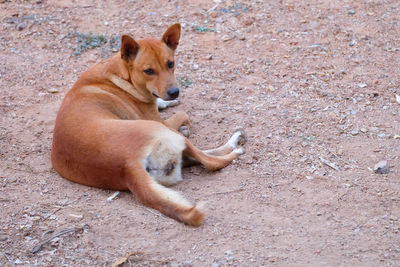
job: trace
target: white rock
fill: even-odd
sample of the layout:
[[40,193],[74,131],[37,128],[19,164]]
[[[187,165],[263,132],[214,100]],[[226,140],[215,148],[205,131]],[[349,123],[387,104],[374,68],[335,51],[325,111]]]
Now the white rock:
[[395,93],[395,98],[397,103],[400,104],[400,96],[396,94]]
[[357,85],[361,88],[363,88],[367,87],[367,84],[363,83],[361,83]]
[[389,167],[387,161],[388,160],[383,160],[381,161],[376,164],[375,165],[373,169],[374,172],[378,174],[387,174],[389,171]]
[[46,90],[50,93],[57,93],[60,91],[56,88],[49,88]]

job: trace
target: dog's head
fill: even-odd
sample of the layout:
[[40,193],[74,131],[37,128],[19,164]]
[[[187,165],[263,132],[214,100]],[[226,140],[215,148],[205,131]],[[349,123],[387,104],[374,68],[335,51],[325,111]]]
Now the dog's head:
[[156,39],[145,39],[135,41],[130,35],[123,35],[121,41],[121,57],[128,69],[130,75],[130,79],[135,88],[147,94],[151,94],[155,97],[159,97],[165,100],[172,100],[178,98],[179,91],[174,74],[175,66],[174,54],[179,42],[181,29],[180,24],[174,24],[167,29],[160,40]]

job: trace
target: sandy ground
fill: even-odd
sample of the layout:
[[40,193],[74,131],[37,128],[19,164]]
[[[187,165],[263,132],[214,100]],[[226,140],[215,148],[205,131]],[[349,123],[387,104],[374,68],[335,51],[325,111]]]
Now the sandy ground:
[[[1,0],[0,5],[0,233],[0,266],[109,266],[120,257],[127,256],[126,266],[323,266],[400,266],[400,123],[400,105],[394,97],[400,94],[400,2],[396,0],[374,1],[303,0],[273,1],[147,1]],[[174,187],[192,201],[208,200],[205,224],[197,229],[183,225],[141,205],[129,192],[123,192],[111,202],[105,201],[114,192],[77,185],[61,178],[52,168],[49,158],[55,117],[64,95],[84,70],[118,50],[118,37],[127,32],[138,38],[161,35],[174,22],[182,22],[183,34],[177,53],[177,76],[183,89],[182,104],[162,113],[166,117],[179,109],[189,113],[192,124],[192,142],[203,148],[210,148],[223,143],[235,129],[242,127],[247,132],[246,154],[221,171],[209,172],[200,166],[184,169],[184,182]],[[388,160],[388,174],[375,174],[372,169],[379,160]],[[36,245],[57,233],[63,234],[40,246]]]

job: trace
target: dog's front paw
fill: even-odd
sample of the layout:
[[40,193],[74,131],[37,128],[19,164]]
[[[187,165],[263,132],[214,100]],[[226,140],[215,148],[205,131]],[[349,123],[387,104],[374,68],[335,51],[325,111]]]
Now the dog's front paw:
[[161,110],[167,108],[167,107],[171,107],[176,106],[180,104],[180,101],[178,99],[172,100],[167,101],[160,98],[157,98],[156,101],[158,108],[159,109]]
[[179,105],[180,104],[180,100],[176,99],[174,100],[166,101],[168,102],[167,106],[169,107],[173,107]]
[[183,126],[183,125],[190,126],[190,121],[189,117],[187,113],[183,111],[178,111],[172,116],[175,116],[177,121],[179,122],[179,124]]
[[185,125],[184,125],[180,127],[178,131],[183,135],[186,137],[189,137],[190,133],[189,127]]
[[243,145],[246,141],[246,139],[243,131],[241,130],[239,130],[235,132],[229,140],[228,143],[232,148],[235,148],[239,146],[239,145]]

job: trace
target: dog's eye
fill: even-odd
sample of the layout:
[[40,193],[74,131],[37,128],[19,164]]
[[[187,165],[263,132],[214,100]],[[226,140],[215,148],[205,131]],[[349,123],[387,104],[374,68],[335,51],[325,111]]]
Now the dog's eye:
[[169,69],[172,69],[174,66],[174,62],[172,61],[168,61],[167,65]]
[[144,72],[145,73],[148,75],[154,75],[155,73],[155,71],[151,68],[147,68],[149,69],[145,69]]

